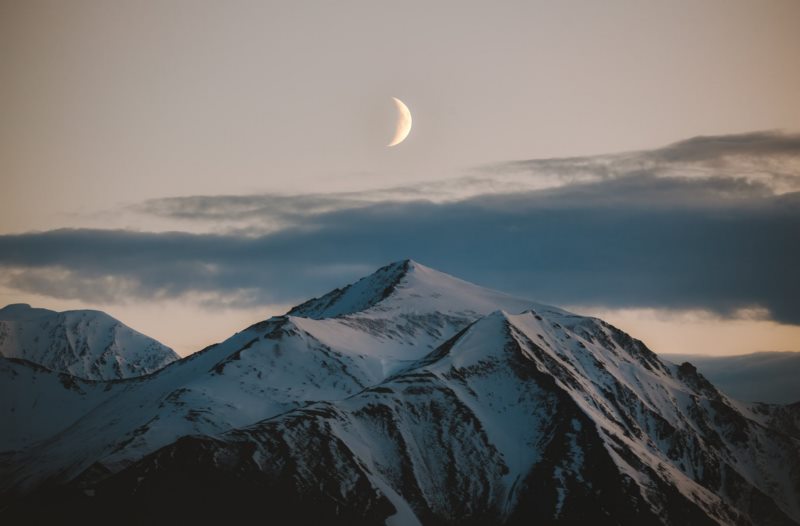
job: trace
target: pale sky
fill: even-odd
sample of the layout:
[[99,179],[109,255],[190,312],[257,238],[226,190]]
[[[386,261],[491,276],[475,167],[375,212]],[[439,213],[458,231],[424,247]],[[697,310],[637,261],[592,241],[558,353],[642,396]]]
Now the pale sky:
[[[297,298],[284,291],[253,296],[253,289],[275,287],[268,272],[226,290],[206,275],[195,288],[171,286],[165,267],[141,263],[102,267],[103,260],[77,263],[78,254],[47,258],[32,254],[17,257],[28,238],[7,236],[76,228],[152,233],[177,231],[218,235],[223,243],[311,228],[303,214],[335,212],[386,202],[395,207],[419,199],[443,203],[599,181],[604,153],[657,152],[666,145],[698,136],[748,136],[742,158],[678,159],[659,157],[658,171],[673,177],[700,176],[752,181],[770,166],[769,180],[746,200],[792,195],[800,189],[800,152],[789,139],[773,149],[755,149],[751,131],[784,130],[791,139],[800,129],[800,1],[673,1],[443,2],[47,1],[24,0],[0,2],[0,245],[0,303],[25,302],[48,308],[101,308],[186,355],[287,307],[311,291],[318,294],[369,272],[385,256],[411,257],[485,284],[527,294],[541,290],[545,298],[599,312],[661,352],[734,354],[759,350],[800,350],[800,307],[790,298],[798,279],[787,274],[785,292],[755,278],[764,268],[736,267],[751,279],[738,295],[672,297],[644,283],[621,300],[601,291],[585,297],[573,293],[561,295],[539,284],[543,274],[480,267],[467,265],[474,255],[467,250],[450,260],[412,243],[405,255],[385,250],[338,258],[325,280],[289,274],[282,281],[297,285]],[[393,131],[393,95],[408,103],[415,123],[409,138],[396,148],[384,148]],[[576,178],[547,164],[513,165],[514,161],[576,157],[593,158],[592,170]],[[795,225],[796,217],[774,219],[778,204],[748,201],[742,210],[767,210],[778,226]],[[781,269],[781,246],[797,240],[790,235],[762,248]],[[115,237],[103,247],[120,255],[133,248]],[[251,264],[265,273],[271,257],[262,255]],[[189,265],[223,265],[203,254]],[[312,197],[281,204],[275,194]],[[721,206],[712,195],[694,209]],[[683,188],[677,209],[694,194]],[[633,158],[650,170],[649,154]],[[258,196],[270,196],[266,205],[251,202]],[[190,196],[227,197],[186,201]],[[535,235],[519,242],[535,245]],[[750,307],[758,316],[739,314]]]

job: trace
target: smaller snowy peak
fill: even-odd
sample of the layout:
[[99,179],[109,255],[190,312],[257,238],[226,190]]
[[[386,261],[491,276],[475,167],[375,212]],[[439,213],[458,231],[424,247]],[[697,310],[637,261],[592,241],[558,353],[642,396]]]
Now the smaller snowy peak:
[[61,372],[89,380],[111,380],[140,376],[158,370],[179,358],[175,352],[157,341],[134,330],[104,312],[92,310],[79,310],[59,312],[35,308],[25,304],[13,304],[0,310],[0,356],[23,359],[57,372]]
[[497,358],[494,354],[499,350],[504,351],[506,344],[510,342],[512,337],[510,316],[505,311],[497,310],[473,322],[429,354],[406,369],[406,371],[425,366],[441,361],[462,366],[486,362]]

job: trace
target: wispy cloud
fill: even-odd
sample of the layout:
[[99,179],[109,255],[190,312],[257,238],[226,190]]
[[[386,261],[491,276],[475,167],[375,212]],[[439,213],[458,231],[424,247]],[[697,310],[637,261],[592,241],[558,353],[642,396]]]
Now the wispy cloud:
[[751,158],[755,159],[776,158],[797,158],[800,153],[800,135],[775,132],[753,132],[749,133],[717,136],[701,136],[678,142],[650,152],[650,156],[666,162],[716,162],[726,159],[732,159]]
[[[635,192],[635,179],[641,182],[642,190],[628,198],[641,198],[656,185],[663,191],[671,187],[671,179],[692,180],[696,194],[691,194],[682,187],[678,196],[659,194],[658,199],[675,203],[682,200],[729,198],[786,193],[800,190],[800,136],[775,132],[759,132],[746,134],[692,138],[659,149],[600,156],[512,161],[478,167],[461,177],[412,185],[356,192],[296,195],[265,194],[247,195],[189,196],[154,199],[133,205],[128,210],[143,216],[157,217],[177,227],[200,233],[223,233],[256,236],[296,227],[314,228],[326,213],[362,208],[381,203],[404,203],[419,201],[443,204],[487,196],[544,191],[572,187],[592,199],[593,191],[588,183],[626,179],[626,191]],[[638,201],[629,201],[630,206],[636,206]]]
[[763,184],[778,194],[800,190],[800,135],[777,132],[753,132],[754,133],[717,136],[701,136],[678,142],[658,149],[597,156],[554,159],[540,159],[506,162],[484,167],[487,172],[500,174],[515,173],[526,173],[532,176],[548,175],[563,184],[603,180],[640,175],[652,175],[664,178],[719,179],[737,180]]

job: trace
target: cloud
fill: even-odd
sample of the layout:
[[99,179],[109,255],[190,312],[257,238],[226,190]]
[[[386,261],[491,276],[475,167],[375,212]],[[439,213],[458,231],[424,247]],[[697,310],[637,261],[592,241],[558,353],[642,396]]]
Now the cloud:
[[767,131],[742,134],[715,136],[701,136],[678,142],[658,149],[597,156],[556,159],[541,159],[507,162],[483,167],[484,172],[504,174],[526,173],[533,177],[540,177],[546,174],[566,184],[603,180],[645,174],[668,178],[719,179],[734,179],[760,183],[779,193],[800,191],[800,134],[793,134]]
[[800,153],[800,134],[788,134],[777,132],[754,132],[742,134],[715,136],[700,136],[675,143],[654,151],[649,155],[667,162],[699,162],[717,161],[727,158],[738,158],[747,157],[754,158],[797,157]]
[[705,309],[730,317],[745,309],[763,309],[778,322],[800,323],[800,193],[775,194],[767,183],[731,178],[677,178],[642,172],[534,191],[479,196],[450,202],[383,201],[296,216],[295,224],[264,235],[160,233],[100,230],[67,230],[0,236],[0,262],[3,285],[25,291],[87,301],[164,298],[192,294],[218,298],[219,303],[249,306],[297,302],[348,282],[389,261],[410,257],[457,276],[526,297],[554,303],[636,308]]
[[201,223],[215,231],[238,234],[263,234],[306,223],[310,217],[336,210],[354,208],[370,205],[370,200],[357,194],[305,195],[288,195],[263,194],[253,195],[190,196],[153,199],[131,206],[132,210],[138,213],[191,223]]
[[473,281],[550,303],[623,308],[705,309],[727,317],[750,311],[765,312],[777,321],[800,325],[800,197],[800,136],[762,132],[735,136],[699,137],[655,150],[593,157],[518,161],[481,168],[457,180],[361,192],[316,195],[190,196],[150,200],[135,206],[136,213],[184,222],[193,232],[146,233],[127,230],[67,230],[0,236],[0,285],[17,290],[94,303],[182,297],[202,298],[207,306],[253,306],[297,302],[357,278],[386,262],[409,257]]
[[[153,199],[132,206],[129,210],[143,217],[161,219],[174,228],[199,233],[219,233],[258,236],[290,228],[314,228],[332,212],[363,208],[386,202],[397,203],[424,201],[442,204],[489,196],[502,196],[517,193],[527,195],[535,191],[549,192],[548,198],[564,200],[565,195],[574,200],[581,191],[587,199],[595,199],[593,183],[621,180],[630,207],[647,203],[645,193],[653,194],[657,202],[666,200],[671,203],[705,200],[711,202],[718,198],[743,198],[757,194],[762,196],[800,191],[800,135],[774,132],[757,132],[737,135],[698,137],[653,150],[587,157],[514,161],[479,167],[461,177],[412,185],[355,192],[297,195],[262,194],[248,195],[188,196]],[[673,178],[691,181],[691,186],[674,187]],[[602,198],[619,203],[610,192],[604,192]],[[572,192],[560,192],[566,188],[572,188]]]

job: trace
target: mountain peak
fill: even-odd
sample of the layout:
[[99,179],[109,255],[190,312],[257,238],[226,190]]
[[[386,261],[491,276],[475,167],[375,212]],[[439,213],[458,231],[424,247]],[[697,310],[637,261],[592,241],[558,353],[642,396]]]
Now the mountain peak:
[[537,308],[563,312],[558,309],[476,285],[426,266],[410,259],[391,263],[350,285],[336,289],[318,298],[312,299],[291,309],[288,315],[316,319],[334,318],[358,314],[369,316],[385,317],[388,312],[422,314],[435,312],[458,316],[468,315],[474,319],[475,315],[485,315],[500,309],[515,313],[526,309]]
[[[0,437],[0,444],[26,445],[0,462],[0,492],[44,490],[12,504],[27,521],[40,510],[61,510],[60,502],[75,502],[74,514],[90,524],[122,506],[148,512],[134,519],[142,523],[185,512],[182,496],[202,495],[200,513],[205,520],[214,513],[240,518],[266,509],[302,523],[490,523],[519,524],[537,520],[555,524],[795,524],[800,516],[796,488],[798,419],[793,408],[749,407],[722,396],[691,364],[665,364],[639,341],[599,319],[579,316],[475,285],[409,260],[389,264],[356,282],[235,335],[208,350],[134,382],[79,385],[10,360],[0,360],[0,387],[11,385],[1,410],[14,433]],[[80,335],[98,324],[89,313],[54,328]],[[40,336],[46,318],[27,322]],[[181,498],[160,491],[167,485],[181,488]],[[252,499],[254,490],[280,486],[281,492],[267,491]],[[78,490],[93,498],[75,501]],[[306,502],[319,503],[308,516]],[[219,459],[248,459],[252,462],[223,462]],[[11,328],[22,323],[1,321]]]
[[110,380],[142,375],[159,369],[179,358],[172,350],[153,339],[132,329],[103,311],[93,310],[75,310],[59,312],[33,307],[27,304],[11,304],[0,310],[0,356],[24,359],[54,371],[67,373],[88,380]]

